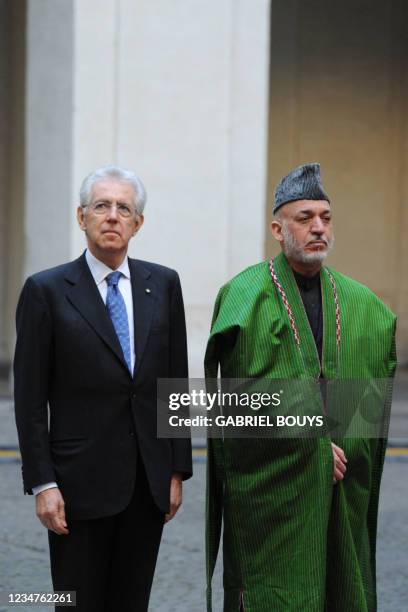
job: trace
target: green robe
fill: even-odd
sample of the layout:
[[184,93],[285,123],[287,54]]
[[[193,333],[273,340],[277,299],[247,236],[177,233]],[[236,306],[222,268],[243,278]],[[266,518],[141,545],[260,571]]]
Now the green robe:
[[[245,612],[375,612],[376,606],[375,553],[379,490],[386,445],[385,438],[348,438],[332,440],[344,449],[348,462],[344,481],[332,485],[333,463],[330,437],[310,439],[229,439],[208,441],[207,490],[207,610],[211,611],[211,583],[223,525],[224,589],[224,612],[237,612],[242,601]],[[292,271],[283,253],[275,260],[274,266],[292,309],[301,341],[301,355],[296,345],[288,315],[271,277],[267,261],[250,267],[222,287],[217,297],[205,362],[206,378],[216,378],[219,364],[222,378],[318,379],[321,368],[314,339]],[[322,374],[325,379],[392,379],[395,368],[395,316],[368,288],[330,269],[336,284],[341,318],[341,343],[339,352],[336,343],[335,302],[328,274],[322,268],[323,341]],[[386,399],[385,412],[389,414],[391,396]]]

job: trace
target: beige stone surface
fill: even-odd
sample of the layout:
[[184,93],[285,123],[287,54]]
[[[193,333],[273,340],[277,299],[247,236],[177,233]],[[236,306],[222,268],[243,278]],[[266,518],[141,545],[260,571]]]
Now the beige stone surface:
[[[408,45],[405,33],[408,7],[403,0],[387,3],[377,0],[364,0],[360,2],[325,3],[320,1],[275,0],[272,4],[269,157],[269,190],[271,207],[273,187],[282,175],[298,164],[314,161],[321,161],[324,182],[332,199],[335,223],[336,247],[329,261],[334,267],[367,285],[400,316],[398,339],[401,359],[407,359],[408,331],[408,254],[406,237],[408,216],[407,165],[407,103]],[[269,254],[277,251],[270,240],[267,250]]]

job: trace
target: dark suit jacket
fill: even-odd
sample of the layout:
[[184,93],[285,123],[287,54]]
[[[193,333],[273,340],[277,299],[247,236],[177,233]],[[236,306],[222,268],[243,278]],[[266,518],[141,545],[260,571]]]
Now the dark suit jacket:
[[169,511],[169,491],[172,472],[179,471],[187,479],[192,473],[190,440],[157,439],[156,384],[158,378],[187,378],[187,357],[184,309],[178,275],[174,270],[152,263],[129,259],[134,311],[136,375],[131,377],[112,323],[83,254],[75,261],[35,274],[27,279],[21,294],[17,310],[17,340],[14,365],[16,418],[23,464],[24,491],[30,493],[33,487],[54,480],[58,483],[65,501],[67,517],[77,519],[94,518],[116,514],[126,507],[133,492],[138,458],[142,458],[154,500],[163,513]]

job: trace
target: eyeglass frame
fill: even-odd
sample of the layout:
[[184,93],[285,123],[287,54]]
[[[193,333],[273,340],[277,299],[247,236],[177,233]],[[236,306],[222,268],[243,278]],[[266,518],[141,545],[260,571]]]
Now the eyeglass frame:
[[[101,200],[100,202],[99,200],[93,203],[81,205],[82,209],[88,208],[93,211],[96,215],[100,216],[105,215],[109,212],[115,207],[117,212],[120,217],[124,219],[128,219],[133,216],[138,216],[138,213],[135,207],[133,205],[133,210],[130,209],[128,204],[122,203],[111,203]],[[119,209],[120,205],[124,208],[129,211],[129,215],[123,215]],[[96,207],[98,205],[102,205],[106,207],[105,210],[97,210]]]

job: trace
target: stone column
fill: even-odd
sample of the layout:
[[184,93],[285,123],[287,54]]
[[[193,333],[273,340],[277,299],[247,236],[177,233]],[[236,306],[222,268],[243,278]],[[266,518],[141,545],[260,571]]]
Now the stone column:
[[8,134],[8,123],[9,116],[7,94],[9,82],[9,61],[8,14],[6,0],[0,0],[0,81],[3,85],[0,89],[0,374],[3,365],[9,358],[7,347],[5,302],[6,298],[7,272],[6,248],[7,226],[9,205],[8,200],[7,177],[8,171],[7,156]]
[[[95,168],[118,161],[117,140],[118,126],[120,119],[118,115],[118,101],[121,94],[118,76],[119,31],[120,0],[73,0],[74,14],[74,71],[73,98],[75,111],[72,118],[73,145],[71,187],[72,197],[70,209],[70,247],[71,257],[76,257],[85,247],[84,234],[78,230],[75,215],[75,210],[79,202],[79,187],[84,177]],[[130,87],[136,86],[131,82]]]
[[213,303],[219,287],[242,268],[262,259],[264,254],[263,227],[265,202],[268,73],[269,51],[269,0],[222,0],[192,3],[188,0],[176,0],[170,3],[166,0],[122,0],[118,17],[119,38],[118,77],[118,126],[117,147],[118,161],[136,168],[145,181],[149,196],[144,227],[130,248],[133,255],[174,266],[180,272],[187,309],[191,372],[197,376],[202,374],[202,360],[209,329]]
[[24,140],[25,68],[26,4],[25,0],[16,0],[10,3],[3,0],[0,4],[0,22],[2,47],[0,55],[1,78],[0,111],[1,136],[0,141],[0,208],[1,212],[0,229],[0,266],[1,270],[0,293],[0,376],[6,376],[12,357],[14,346],[14,320],[15,308],[22,281],[22,272],[25,249],[24,240],[24,187],[25,183]]
[[69,260],[71,239],[70,232],[72,192],[72,164],[73,148],[72,125],[74,112],[73,97],[73,15],[74,3],[63,0],[28,0],[27,21],[27,71],[26,94],[26,144],[25,243],[26,249],[24,267],[24,275]]

